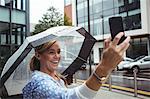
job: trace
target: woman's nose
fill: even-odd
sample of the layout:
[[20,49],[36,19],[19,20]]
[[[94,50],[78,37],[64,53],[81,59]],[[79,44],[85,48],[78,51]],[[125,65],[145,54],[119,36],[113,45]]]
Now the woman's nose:
[[60,58],[60,54],[59,53],[55,53],[55,58]]

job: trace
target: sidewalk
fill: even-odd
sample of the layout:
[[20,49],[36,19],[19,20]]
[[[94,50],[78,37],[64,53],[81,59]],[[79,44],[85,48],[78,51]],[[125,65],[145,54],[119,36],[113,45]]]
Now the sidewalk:
[[95,98],[93,99],[150,99],[148,97],[142,96],[134,97],[133,93],[124,92],[116,90],[113,89],[113,91],[109,91],[108,88],[101,87],[101,88],[98,92]]
[[[138,95],[138,97],[134,97],[134,94],[132,93],[122,91],[118,90],[112,89],[112,91],[109,91],[108,88],[104,87],[101,87],[101,88],[98,92],[94,99],[150,99],[150,97],[142,96],[143,95]],[[82,83],[73,83],[73,84],[69,86],[71,87],[75,87],[80,85]]]

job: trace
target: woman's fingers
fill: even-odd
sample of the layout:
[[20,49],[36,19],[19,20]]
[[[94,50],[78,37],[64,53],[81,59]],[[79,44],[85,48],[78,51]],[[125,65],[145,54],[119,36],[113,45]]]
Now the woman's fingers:
[[117,45],[119,42],[121,38],[124,34],[125,33],[121,32],[117,34],[112,42],[112,45],[117,46]]
[[111,41],[111,37],[107,38],[104,42],[104,49],[107,49],[108,48]]
[[117,34],[117,36],[113,39],[115,40],[111,41],[111,38],[105,40],[105,48],[104,46],[105,50],[103,52],[101,63],[105,71],[106,70],[108,72],[112,71],[122,60],[124,58],[122,58],[124,53],[127,49],[129,46],[130,37],[127,37],[121,44],[117,45],[119,41],[124,34],[122,31],[121,33]]
[[129,35],[119,46],[118,44],[118,48],[119,52],[125,52],[129,46],[130,44],[129,45],[130,39]]
[[127,49],[128,48],[130,44],[129,45],[130,39],[130,37],[127,37],[121,44],[117,45],[119,42],[121,38],[124,34],[125,33],[121,32],[120,33],[116,35],[113,41],[111,41],[111,38],[106,39],[104,43],[105,44],[104,49],[106,49],[110,47],[113,47],[115,51],[116,50],[118,53],[118,54],[122,55]]

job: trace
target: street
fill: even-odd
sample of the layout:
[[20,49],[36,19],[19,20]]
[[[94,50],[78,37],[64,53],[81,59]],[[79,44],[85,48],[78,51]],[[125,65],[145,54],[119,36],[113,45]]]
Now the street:
[[[114,71],[114,73],[113,71],[111,75],[112,79],[112,85],[114,85],[124,87],[130,88],[134,89],[134,78],[133,73],[130,73],[126,71]],[[137,86],[138,90],[147,91],[145,92],[150,92],[150,70],[146,70],[148,71],[143,71],[137,74]],[[85,70],[80,70],[76,73],[76,77],[77,79],[86,80],[89,76],[89,70],[88,68]],[[108,80],[106,83],[108,84]]]

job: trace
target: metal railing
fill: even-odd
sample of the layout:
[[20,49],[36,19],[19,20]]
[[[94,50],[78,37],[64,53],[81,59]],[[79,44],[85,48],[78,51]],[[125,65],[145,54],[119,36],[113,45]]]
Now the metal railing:
[[[133,71],[133,77],[121,76],[116,75],[112,75],[112,72],[109,76],[108,81],[108,85],[109,91],[112,91],[113,86],[112,85],[112,77],[114,77],[126,79],[133,80],[134,84],[134,96],[137,97],[138,95],[138,87],[137,80],[150,81],[150,79],[142,78],[137,78],[138,69],[137,71],[136,67]],[[74,77],[74,83],[77,83],[77,75],[75,72]],[[117,72],[117,71],[116,70],[116,72]]]
[[134,96],[137,97],[138,95],[138,85],[137,80],[150,81],[150,79],[141,78],[137,78],[138,69],[137,71],[136,67],[133,71],[133,77],[120,76],[114,75],[110,75],[108,80],[109,90],[110,91],[112,91],[112,77],[117,77],[126,79],[133,80],[134,84]]

